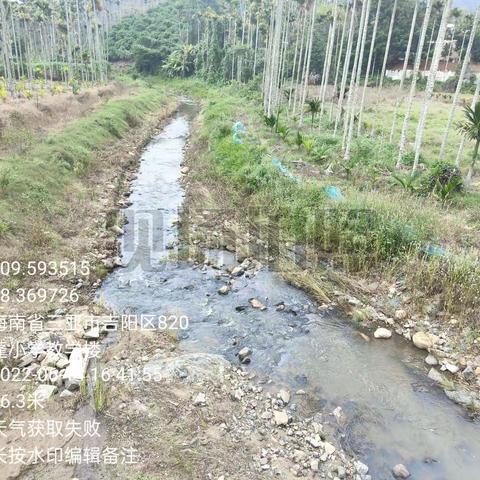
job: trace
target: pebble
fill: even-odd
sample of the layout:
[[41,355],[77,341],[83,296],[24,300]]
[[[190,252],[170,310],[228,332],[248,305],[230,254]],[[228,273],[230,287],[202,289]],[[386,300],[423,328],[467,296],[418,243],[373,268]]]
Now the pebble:
[[195,406],[205,406],[206,404],[206,397],[205,393],[199,392],[195,398],[194,397],[193,404]]
[[425,359],[425,363],[430,366],[434,366],[438,365],[438,361],[433,355],[429,354]]
[[289,391],[284,389],[283,389],[279,391],[277,396],[285,405],[289,403],[290,401],[291,396]]
[[365,475],[367,474],[369,470],[368,466],[363,463],[359,461],[356,461],[354,465],[355,465],[356,472],[361,475]]

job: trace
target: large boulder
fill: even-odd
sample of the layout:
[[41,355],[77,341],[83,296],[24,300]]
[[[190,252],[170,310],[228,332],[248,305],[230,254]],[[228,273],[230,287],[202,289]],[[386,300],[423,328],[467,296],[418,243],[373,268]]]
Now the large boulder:
[[438,341],[438,337],[432,334],[425,332],[418,332],[413,335],[412,340],[415,346],[420,349],[427,350],[433,347]]

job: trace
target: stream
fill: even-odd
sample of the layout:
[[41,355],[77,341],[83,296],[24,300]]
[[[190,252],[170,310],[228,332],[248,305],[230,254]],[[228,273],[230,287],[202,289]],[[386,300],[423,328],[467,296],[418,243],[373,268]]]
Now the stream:
[[[127,222],[122,240],[122,259],[125,267],[115,269],[106,279],[100,293],[102,300],[119,313],[162,315],[166,314],[187,315],[190,327],[181,334],[181,347],[183,351],[220,354],[237,364],[236,353],[245,345],[252,350],[251,365],[245,366],[261,379],[270,378],[276,387],[285,386],[294,392],[302,388],[307,395],[293,398],[300,412],[311,414],[321,410],[329,412],[341,406],[343,421],[339,423],[332,419],[343,447],[353,452],[370,467],[370,473],[375,480],[392,479],[391,468],[398,463],[405,464],[415,480],[463,480],[480,478],[480,426],[469,418],[461,408],[449,400],[427,376],[424,360],[426,355],[398,336],[389,340],[364,341],[351,323],[336,312],[321,311],[307,294],[289,285],[277,274],[265,268],[251,278],[237,277],[229,295],[218,295],[218,289],[226,283],[215,268],[202,269],[187,262],[168,262],[169,255],[177,237],[176,217],[185,195],[180,182],[182,162],[191,122],[199,109],[185,100],[177,113],[161,133],[154,137],[142,155],[138,176],[134,183],[129,207],[123,211]],[[217,262],[226,265],[237,264],[231,253],[211,252]],[[259,300],[268,308],[262,311],[248,305],[251,297]],[[274,307],[283,301],[285,309],[281,311]]]

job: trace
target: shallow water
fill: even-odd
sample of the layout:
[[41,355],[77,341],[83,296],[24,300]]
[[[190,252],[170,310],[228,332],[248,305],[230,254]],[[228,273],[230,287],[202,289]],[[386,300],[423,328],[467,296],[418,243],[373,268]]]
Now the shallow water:
[[[125,268],[116,269],[105,281],[100,296],[119,313],[162,315],[169,314],[188,315],[190,327],[182,333],[182,348],[187,351],[220,353],[235,363],[235,355],[244,345],[253,349],[251,369],[261,378],[271,378],[274,384],[287,386],[293,391],[304,389],[307,396],[293,398],[300,408],[310,413],[316,410],[333,411],[338,405],[343,409],[344,422],[336,428],[345,448],[351,449],[370,466],[370,472],[375,479],[391,479],[391,466],[403,462],[417,480],[460,480],[480,478],[480,426],[473,422],[428,379],[423,361],[425,355],[399,337],[386,341],[365,342],[349,322],[333,312],[322,312],[305,293],[285,283],[276,273],[264,269],[254,278],[237,277],[231,293],[223,297],[216,292],[226,282],[213,267],[203,270],[185,262],[168,262],[169,252],[164,247],[177,239],[177,230],[173,224],[184,195],[179,181],[184,149],[195,107],[186,102],[164,131],[154,138],[143,154],[139,173],[131,198],[132,205],[124,211],[128,220],[122,245]],[[264,312],[250,308],[248,300],[255,297],[268,306]],[[225,264],[235,262],[228,252],[214,252]],[[275,304],[285,302],[285,311],[276,311]]]

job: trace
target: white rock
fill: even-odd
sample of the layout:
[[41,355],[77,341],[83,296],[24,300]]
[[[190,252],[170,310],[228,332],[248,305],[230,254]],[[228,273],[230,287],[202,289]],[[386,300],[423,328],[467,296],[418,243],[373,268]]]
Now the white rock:
[[406,467],[402,464],[398,464],[393,467],[392,472],[395,478],[397,478],[406,479],[410,477],[410,474]]
[[398,320],[404,320],[407,316],[407,312],[405,310],[401,309],[395,312],[395,318]]
[[65,385],[68,390],[74,390],[79,387],[85,377],[89,361],[89,348],[83,347],[75,347],[72,351],[69,359],[70,363],[65,370],[64,379]]
[[44,366],[51,367],[55,367],[56,364],[60,359],[61,358],[59,354],[52,351],[48,351],[46,354],[45,358],[42,360],[41,365]]
[[385,328],[379,328],[375,331],[374,336],[377,339],[388,339],[392,337],[392,332],[389,330]]
[[261,302],[258,300],[254,298],[253,298],[249,300],[249,302],[253,308],[263,310],[261,311],[266,310],[267,307]]
[[346,469],[342,466],[337,466],[337,475],[339,479],[344,479],[346,476]]
[[193,401],[193,405],[196,406],[205,406],[206,404],[206,397],[205,393],[201,392],[197,394]]
[[425,362],[430,366],[434,366],[438,365],[438,361],[433,355],[429,354],[425,359]]
[[445,366],[445,367],[450,373],[455,374],[459,371],[459,367],[455,365],[450,363],[446,363]]
[[336,450],[336,447],[333,445],[327,442],[324,442],[323,445],[325,452],[328,456],[332,455]]
[[57,390],[57,386],[51,385],[42,384],[37,387],[37,389],[33,392],[33,396],[36,401],[40,403],[44,402],[48,400],[55,394]]
[[274,421],[277,426],[287,425],[289,421],[288,415],[285,410],[280,411],[276,410],[272,413],[274,413]]
[[320,448],[322,445],[321,437],[319,435],[315,435],[315,436],[307,438],[306,440],[312,447],[316,448]]
[[100,338],[100,330],[99,326],[96,326],[91,328],[84,333],[84,338],[88,340],[95,340]]
[[319,471],[319,460],[317,459],[312,459],[310,463],[310,469],[315,472]]
[[241,361],[246,360],[244,359],[250,356],[252,352],[248,347],[244,347],[238,352],[238,356]]
[[61,370],[65,368],[69,365],[69,361],[66,357],[62,356],[56,364],[55,366],[59,369]]
[[223,285],[218,291],[219,294],[222,295],[227,295],[229,293],[230,289],[231,288],[227,285]]
[[283,389],[278,392],[278,397],[285,405],[289,403],[291,398],[290,393],[288,390]]
[[70,398],[74,396],[74,393],[66,389],[62,391],[59,396],[61,398]]
[[237,266],[231,271],[231,275],[235,277],[241,276],[244,272],[244,270],[241,266]]

